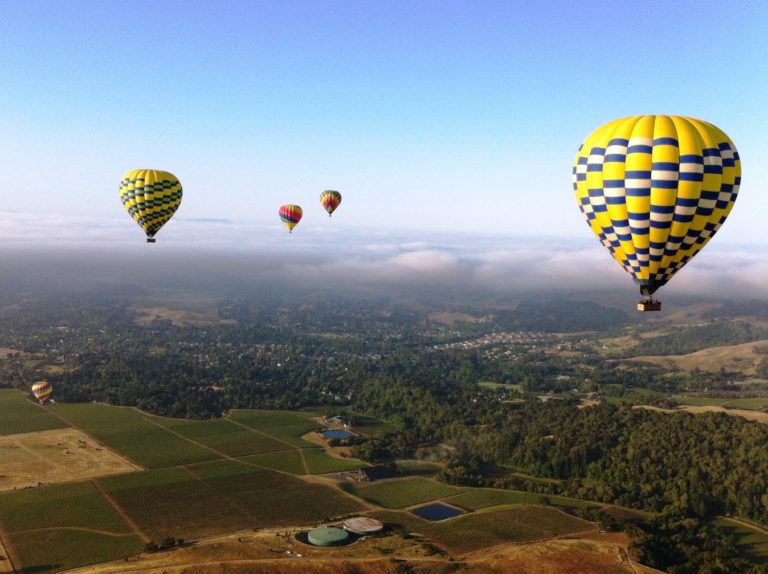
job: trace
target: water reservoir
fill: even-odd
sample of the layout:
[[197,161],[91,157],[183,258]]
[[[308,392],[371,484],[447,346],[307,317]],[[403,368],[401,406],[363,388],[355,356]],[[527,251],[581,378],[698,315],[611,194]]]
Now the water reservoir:
[[421,518],[431,521],[438,521],[450,518],[463,514],[463,511],[454,507],[439,503],[434,503],[414,509],[410,512]]

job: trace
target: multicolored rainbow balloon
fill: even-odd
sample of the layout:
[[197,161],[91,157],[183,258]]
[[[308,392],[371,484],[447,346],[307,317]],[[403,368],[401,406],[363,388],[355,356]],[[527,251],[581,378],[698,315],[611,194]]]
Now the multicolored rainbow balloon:
[[342,197],[338,191],[330,190],[325,190],[320,195],[320,201],[325,210],[327,211],[330,217],[337,207],[340,205]]
[[292,232],[293,228],[298,224],[302,217],[303,211],[300,206],[292,204],[287,204],[280,207],[279,214],[281,220],[285,226],[289,229],[289,233]]
[[33,384],[31,388],[32,393],[39,402],[43,404],[48,397],[52,394],[53,388],[51,384],[47,381],[41,381]]

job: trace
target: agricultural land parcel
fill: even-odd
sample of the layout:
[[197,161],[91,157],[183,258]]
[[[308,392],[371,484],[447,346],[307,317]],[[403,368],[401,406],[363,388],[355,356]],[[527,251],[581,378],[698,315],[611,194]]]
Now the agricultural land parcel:
[[139,411],[131,408],[92,404],[57,404],[49,408],[139,465],[149,468],[156,468],[201,462],[221,457],[207,449],[196,445],[155,424]]
[[67,427],[68,425],[45,410],[28,400],[25,394],[15,389],[0,389],[0,435],[5,435],[63,428]]
[[490,512],[466,514],[452,519],[430,523],[404,511],[383,511],[372,514],[377,518],[389,524],[400,524],[411,532],[419,532],[433,539],[455,556],[508,542],[527,542],[549,539],[565,535],[595,529],[593,524],[550,507],[524,506]]
[[0,494],[0,519],[18,558],[25,570],[31,572],[66,569],[80,565],[100,562],[140,552],[144,542],[138,537],[92,483],[86,482],[63,484]]
[[296,524],[312,524],[337,515],[361,510],[363,506],[332,487],[306,483],[291,476],[253,467],[234,461],[218,461],[182,468],[168,468],[105,478],[101,482],[106,490],[146,533],[157,540],[166,537],[198,538],[237,530]]
[[26,487],[63,482],[134,471],[139,468],[111,450],[98,444],[89,436],[76,429],[64,427],[64,429],[0,436],[0,491],[22,489]]
[[465,489],[450,486],[427,478],[415,477],[404,479],[389,480],[362,486],[355,486],[350,488],[350,492],[377,505],[387,508],[403,508],[424,502],[443,498],[462,493]]

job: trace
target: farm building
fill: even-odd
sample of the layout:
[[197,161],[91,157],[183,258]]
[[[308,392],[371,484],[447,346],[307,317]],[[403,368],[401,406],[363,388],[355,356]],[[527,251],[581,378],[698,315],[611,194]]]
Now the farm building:
[[345,520],[343,524],[344,529],[354,534],[362,536],[379,532],[383,529],[384,525],[381,521],[372,518],[362,517],[355,517]]
[[345,544],[349,538],[349,534],[341,528],[329,526],[315,528],[308,533],[308,541],[315,546],[323,547],[341,545]]

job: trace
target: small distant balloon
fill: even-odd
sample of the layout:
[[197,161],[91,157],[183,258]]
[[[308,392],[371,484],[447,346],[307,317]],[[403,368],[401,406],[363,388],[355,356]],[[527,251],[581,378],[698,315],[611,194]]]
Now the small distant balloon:
[[171,173],[163,171],[148,169],[137,169],[128,172],[124,175],[120,183],[120,196],[122,204],[128,213],[146,233],[148,243],[155,243],[154,237],[164,224],[168,222],[180,205],[182,197],[182,186],[178,179]]
[[325,210],[327,211],[330,217],[335,210],[340,205],[342,198],[341,194],[337,191],[331,190],[325,190],[320,195],[320,201]]
[[300,206],[292,204],[285,204],[280,207],[279,211],[279,215],[282,222],[289,230],[289,234],[293,229],[298,223],[302,219],[303,211]]
[[40,403],[40,404],[44,404],[45,400],[52,394],[53,388],[51,384],[47,381],[41,381],[33,384],[31,388],[32,393],[35,397]]

